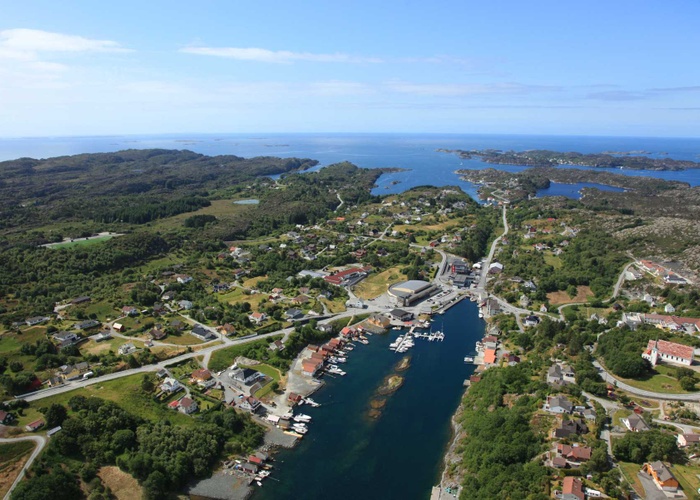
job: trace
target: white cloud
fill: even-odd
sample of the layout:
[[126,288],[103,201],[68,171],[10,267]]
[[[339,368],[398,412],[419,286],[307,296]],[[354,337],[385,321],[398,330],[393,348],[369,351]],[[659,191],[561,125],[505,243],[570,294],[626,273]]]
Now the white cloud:
[[282,51],[276,51],[260,48],[214,47],[187,47],[179,50],[180,52],[198,55],[212,56],[247,61],[251,61],[273,63],[285,63],[287,64],[300,61],[307,62],[336,63],[380,63],[383,59],[368,57],[362,57],[341,53],[326,54],[302,52]]
[[116,41],[91,39],[79,36],[31,29],[9,29],[0,31],[0,54],[7,57],[23,59],[36,57],[39,53],[48,52],[128,52],[130,49],[123,48]]
[[528,85],[517,83],[462,84],[450,84],[434,83],[428,84],[404,82],[399,81],[397,82],[389,82],[385,85],[389,90],[402,93],[427,96],[450,97],[491,94],[528,94],[536,92],[543,92],[558,91],[562,88],[555,86],[533,85]]

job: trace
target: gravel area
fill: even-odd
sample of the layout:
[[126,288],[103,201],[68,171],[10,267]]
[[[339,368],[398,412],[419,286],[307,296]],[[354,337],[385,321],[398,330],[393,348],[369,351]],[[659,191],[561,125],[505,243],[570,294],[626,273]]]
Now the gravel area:
[[210,499],[225,500],[243,500],[249,497],[252,492],[253,488],[248,485],[249,480],[234,474],[229,474],[222,471],[218,471],[209,478],[202,480],[191,486],[188,492],[194,500],[198,497]]

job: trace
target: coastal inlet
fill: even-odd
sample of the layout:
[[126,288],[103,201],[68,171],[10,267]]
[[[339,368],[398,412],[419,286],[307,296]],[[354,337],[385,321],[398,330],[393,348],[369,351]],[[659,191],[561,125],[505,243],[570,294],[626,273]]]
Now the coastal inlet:
[[[312,396],[322,406],[305,410],[313,419],[313,430],[292,450],[282,450],[276,455],[275,476],[280,481],[271,481],[254,491],[253,500],[303,499],[308,500],[333,498],[339,500],[403,498],[408,499],[428,498],[433,485],[438,484],[443,465],[442,458],[451,438],[450,418],[457,408],[464,391],[463,382],[473,373],[475,366],[464,363],[464,356],[472,351],[474,344],[484,336],[484,322],[478,318],[477,303],[462,301],[436,320],[446,335],[443,342],[416,341],[409,356],[398,356],[388,345],[407,330],[391,331],[385,335],[373,335],[368,345],[360,346],[343,367],[348,376],[325,379],[326,385]],[[377,390],[385,384],[394,385],[399,381],[391,377],[403,378],[399,389],[381,396]],[[378,418],[367,418],[370,410],[381,412]]]

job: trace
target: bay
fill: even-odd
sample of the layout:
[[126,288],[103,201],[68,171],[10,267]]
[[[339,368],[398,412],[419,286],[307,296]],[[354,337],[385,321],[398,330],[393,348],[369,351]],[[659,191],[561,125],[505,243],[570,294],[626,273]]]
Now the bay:
[[284,450],[277,454],[273,476],[277,481],[266,481],[263,487],[256,490],[252,500],[315,499],[354,500],[360,498],[368,500],[393,498],[420,499],[429,497],[431,487],[439,482],[444,451],[451,438],[450,418],[458,406],[464,390],[462,383],[473,373],[475,366],[464,364],[463,357],[473,352],[475,343],[484,336],[484,321],[478,318],[477,304],[465,300],[434,320],[433,328],[445,330],[445,341],[436,343],[417,338],[414,346],[407,354],[411,356],[411,366],[400,374],[405,377],[403,386],[395,393],[386,397],[386,404],[377,420],[368,416],[370,401],[376,398],[376,391],[386,376],[393,374],[395,365],[405,356],[389,350],[388,346],[401,332],[392,330],[388,334],[371,336],[369,345],[358,344],[343,367],[347,376],[325,379],[326,385],[312,397],[323,406],[317,408],[302,406],[300,410],[313,418],[306,435],[295,449]]

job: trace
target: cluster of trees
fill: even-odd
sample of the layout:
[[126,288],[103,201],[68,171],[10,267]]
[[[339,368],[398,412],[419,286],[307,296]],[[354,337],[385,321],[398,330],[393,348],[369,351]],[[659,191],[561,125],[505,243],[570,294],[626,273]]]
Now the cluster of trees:
[[98,293],[105,295],[113,293],[116,287],[134,278],[122,270],[140,264],[178,246],[179,239],[168,239],[156,234],[138,233],[112,239],[99,245],[67,249],[51,249],[21,246],[16,246],[0,251],[0,298],[14,298],[19,302],[14,309],[0,313],[0,320],[8,325],[13,321],[23,321],[27,316],[44,315],[53,310],[55,301],[91,294],[96,299]]
[[[484,373],[480,382],[473,384],[463,400],[464,411],[461,420],[462,427],[467,436],[462,445],[462,465],[466,472],[463,482],[464,490],[468,492],[469,498],[480,499],[507,498],[528,498],[534,500],[543,500],[549,497],[544,493],[550,477],[547,468],[533,459],[541,452],[543,439],[533,431],[529,423],[533,413],[541,404],[541,399],[526,395],[536,391],[540,383],[532,381],[528,366],[522,364],[514,367],[493,368]],[[521,395],[510,405],[504,404],[504,397],[507,393]]]
[[116,222],[132,224],[144,224],[151,221],[197,210],[211,205],[210,201],[206,198],[195,196],[182,197],[173,200],[145,199],[136,198],[132,196],[114,200],[111,204],[119,204],[118,208],[105,208],[95,212],[92,218],[96,221],[106,223]]
[[[148,499],[168,498],[168,492],[179,489],[192,478],[206,476],[223,451],[238,452],[252,449],[262,441],[263,430],[251,422],[249,417],[229,409],[204,415],[196,426],[187,427],[171,425],[168,421],[154,423],[130,414],[114,403],[93,397],[75,396],[69,400],[70,416],[62,405],[55,404],[43,410],[48,421],[62,426],[62,431],[52,438],[47,451],[32,470],[32,475],[13,495],[13,499],[66,498],[78,498],[76,471],[62,464],[72,464],[74,459],[84,463],[80,472],[84,480],[93,479],[95,470],[102,466],[115,464],[141,481]],[[56,490],[50,495],[43,494],[55,486]],[[60,481],[66,484],[56,485]]]
[[209,223],[215,222],[217,220],[216,216],[212,215],[208,215],[194,215],[185,219],[184,223],[184,227],[191,228],[198,228],[205,227]]
[[664,335],[657,328],[646,326],[642,326],[633,331],[626,327],[616,328],[604,333],[598,340],[597,353],[603,357],[606,367],[616,375],[625,378],[639,378],[649,374],[652,368],[649,362],[640,356],[650,340]]
[[615,441],[613,448],[613,452],[616,458],[622,461],[631,462],[642,464],[646,462],[659,460],[675,463],[679,463],[683,460],[683,456],[678,447],[675,435],[658,429],[653,429],[649,431],[636,433],[630,432],[625,434],[622,438]]

